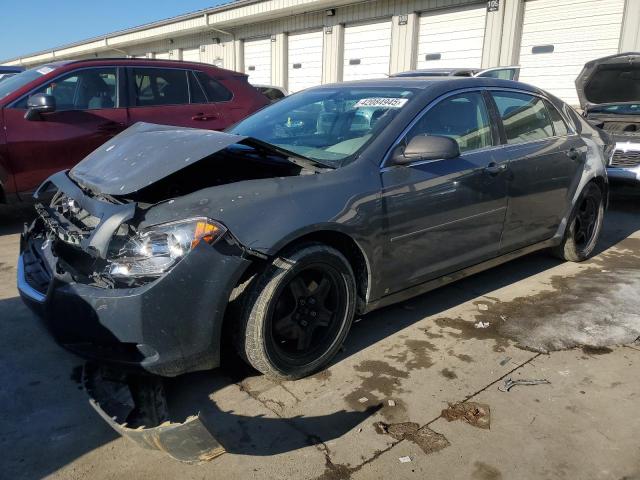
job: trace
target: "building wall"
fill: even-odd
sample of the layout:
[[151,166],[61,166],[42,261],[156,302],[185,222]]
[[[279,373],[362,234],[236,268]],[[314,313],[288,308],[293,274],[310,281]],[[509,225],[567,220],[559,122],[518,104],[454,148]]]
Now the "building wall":
[[[324,35],[322,83],[342,81],[344,36],[344,26],[372,20],[391,19],[392,31],[390,73],[412,69],[416,67],[417,48],[420,13],[473,4],[487,5],[485,0],[271,0],[252,2],[248,0],[211,13],[204,13],[131,32],[116,33],[103,39],[96,39],[50,52],[39,53],[7,64],[21,63],[32,66],[61,58],[87,58],[111,56],[152,57],[160,56],[180,60],[182,49],[200,48],[200,61],[243,72],[244,40],[258,37],[272,37],[272,83],[287,88],[287,34],[316,29],[323,29]],[[525,2],[534,0],[499,0],[499,11],[487,13],[482,55],[482,67],[488,67],[518,64]],[[625,14],[620,35],[620,51],[640,50],[640,0],[626,0]],[[327,15],[327,9],[333,10],[333,15]]]

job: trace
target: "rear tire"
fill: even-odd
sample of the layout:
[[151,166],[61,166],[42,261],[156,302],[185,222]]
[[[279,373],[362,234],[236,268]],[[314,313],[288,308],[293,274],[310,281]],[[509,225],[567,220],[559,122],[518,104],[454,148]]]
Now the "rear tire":
[[236,348],[241,356],[255,368],[271,378],[292,380],[311,375],[326,366],[340,349],[353,321],[356,301],[356,289],[353,271],[348,261],[339,251],[325,245],[313,243],[300,245],[277,258],[258,276],[245,294],[241,317],[235,337]]
[[569,223],[562,243],[553,249],[553,253],[560,258],[572,262],[580,262],[589,258],[593,253],[601,232],[604,214],[604,196],[600,187],[595,182],[591,182],[586,185],[577,202],[569,218]]

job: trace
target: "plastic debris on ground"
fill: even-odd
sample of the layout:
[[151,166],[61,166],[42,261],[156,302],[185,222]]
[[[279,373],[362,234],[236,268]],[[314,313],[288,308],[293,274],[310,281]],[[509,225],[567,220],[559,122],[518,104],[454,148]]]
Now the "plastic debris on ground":
[[508,392],[512,388],[517,385],[533,385],[548,384],[552,383],[545,379],[537,379],[529,380],[523,379],[513,380],[510,378],[506,378],[503,385],[498,386],[498,390],[504,392]]

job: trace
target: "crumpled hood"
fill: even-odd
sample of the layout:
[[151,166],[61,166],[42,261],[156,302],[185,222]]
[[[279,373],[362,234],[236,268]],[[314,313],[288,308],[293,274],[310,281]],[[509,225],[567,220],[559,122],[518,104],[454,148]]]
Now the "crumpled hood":
[[232,145],[244,141],[247,137],[208,130],[160,125],[141,122],[135,124],[110,140],[87,156],[69,172],[70,177],[81,186],[97,194],[120,195],[128,195],[152,184],[207,157]]
[[591,106],[608,103],[640,102],[640,52],[628,52],[604,57],[588,62],[576,79],[575,84],[581,107],[586,110]]

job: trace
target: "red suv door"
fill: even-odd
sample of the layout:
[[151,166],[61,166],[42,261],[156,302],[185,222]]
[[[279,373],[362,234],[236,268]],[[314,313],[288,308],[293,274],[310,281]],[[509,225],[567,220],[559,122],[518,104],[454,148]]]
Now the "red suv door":
[[130,67],[128,71],[130,96],[129,117],[131,124],[141,121],[160,124],[219,130],[226,128],[230,123],[214,103],[209,103],[199,82],[191,70],[180,68],[154,67]]
[[[28,192],[34,190],[42,181],[55,172],[72,167],[92,151],[125,128],[127,124],[127,108],[120,107],[118,81],[120,73],[118,67],[87,67],[64,73],[59,77],[40,86],[4,110],[4,117],[8,154],[18,192]],[[25,116],[28,97],[37,93],[50,94],[56,99],[56,111],[42,114],[34,120],[25,120]]]

